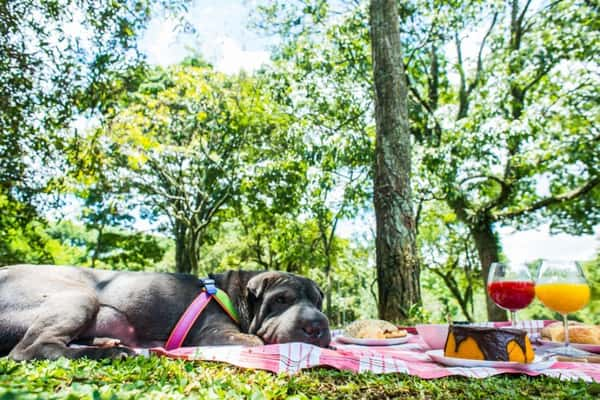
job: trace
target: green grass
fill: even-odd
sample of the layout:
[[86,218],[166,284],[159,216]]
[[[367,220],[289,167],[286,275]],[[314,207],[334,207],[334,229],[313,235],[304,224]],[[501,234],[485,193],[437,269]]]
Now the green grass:
[[245,370],[221,363],[179,361],[156,357],[146,358],[137,357],[124,360],[110,360],[98,361],[80,360],[72,361],[64,359],[52,362],[46,361],[19,363],[0,357],[0,399],[135,399],[139,398],[164,399],[186,399],[190,398],[207,399],[344,399],[348,398],[373,399],[399,398],[416,399],[483,399],[487,398],[515,400],[533,398],[554,399],[577,399],[596,398],[600,393],[600,385],[581,382],[567,382],[545,377],[534,377],[506,375],[479,380],[454,377],[434,380],[425,380],[401,374],[376,375],[372,374],[356,374],[321,368],[305,371],[295,375],[273,374],[268,372]]

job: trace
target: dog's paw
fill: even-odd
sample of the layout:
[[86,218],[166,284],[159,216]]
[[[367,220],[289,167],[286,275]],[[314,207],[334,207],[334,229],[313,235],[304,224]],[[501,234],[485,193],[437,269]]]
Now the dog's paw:
[[122,346],[115,346],[117,347],[104,348],[105,352],[106,350],[105,356],[106,358],[119,359],[123,359],[134,356],[137,356],[138,354],[136,351],[130,348]]
[[117,347],[122,342],[118,339],[105,337],[97,337],[92,340],[92,345],[95,346],[102,348],[108,348]]
[[246,334],[237,334],[239,335],[235,335],[235,340],[238,344],[251,347],[264,345],[264,344],[263,340],[259,337],[254,335]]

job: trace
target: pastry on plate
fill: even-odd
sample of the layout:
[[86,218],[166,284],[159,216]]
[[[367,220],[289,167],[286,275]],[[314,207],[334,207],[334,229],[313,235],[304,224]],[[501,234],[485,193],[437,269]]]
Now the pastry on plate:
[[396,326],[388,321],[375,319],[365,319],[359,320],[353,322],[345,328],[344,335],[349,337],[363,339],[388,339],[404,337],[407,335],[407,331],[403,329],[400,329]]
[[[584,344],[600,345],[600,326],[580,323],[579,322],[569,321],[569,340],[571,343]],[[564,342],[565,336],[563,322],[554,322],[545,327],[541,331],[541,335],[542,339],[558,342]]]
[[506,328],[477,327],[460,325],[450,325],[448,336],[444,349],[444,356],[449,357],[490,361],[510,361],[522,363],[531,363],[535,356],[532,346],[525,330]]

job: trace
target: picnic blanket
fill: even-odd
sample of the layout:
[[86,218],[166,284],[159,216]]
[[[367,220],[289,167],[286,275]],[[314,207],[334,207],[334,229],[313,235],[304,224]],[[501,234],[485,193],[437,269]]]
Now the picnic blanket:
[[[427,379],[438,378],[455,375],[476,378],[483,378],[494,375],[507,373],[518,374],[526,374],[532,376],[545,375],[565,380],[582,380],[588,382],[600,382],[600,364],[565,362],[554,362],[544,369],[536,371],[511,368],[467,367],[457,367],[445,366],[432,361],[426,353],[428,349],[417,335],[412,335],[407,343],[393,346],[366,346],[343,344],[334,338],[340,332],[334,332],[331,348],[327,349],[304,343],[293,343],[269,345],[254,347],[228,346],[194,347],[184,347],[169,351],[162,348],[149,349],[151,353],[178,359],[216,361],[224,362],[244,368],[268,370],[277,373],[295,374],[304,369],[321,366],[356,372],[389,373],[404,373]],[[549,321],[522,321],[518,327],[527,330],[534,343],[542,327]],[[486,323],[478,325],[493,326],[505,326],[505,323]],[[538,355],[544,348],[535,348]]]

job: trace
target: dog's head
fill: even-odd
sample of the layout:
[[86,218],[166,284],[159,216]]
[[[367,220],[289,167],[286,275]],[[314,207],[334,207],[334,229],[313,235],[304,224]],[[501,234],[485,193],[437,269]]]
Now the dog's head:
[[226,290],[240,311],[241,325],[241,330],[261,337],[266,344],[294,342],[305,342],[325,347],[329,344],[331,337],[327,317],[321,312],[323,298],[323,294],[314,281],[294,274],[273,271],[263,272],[231,271],[219,277],[215,276],[217,280],[217,285]]

